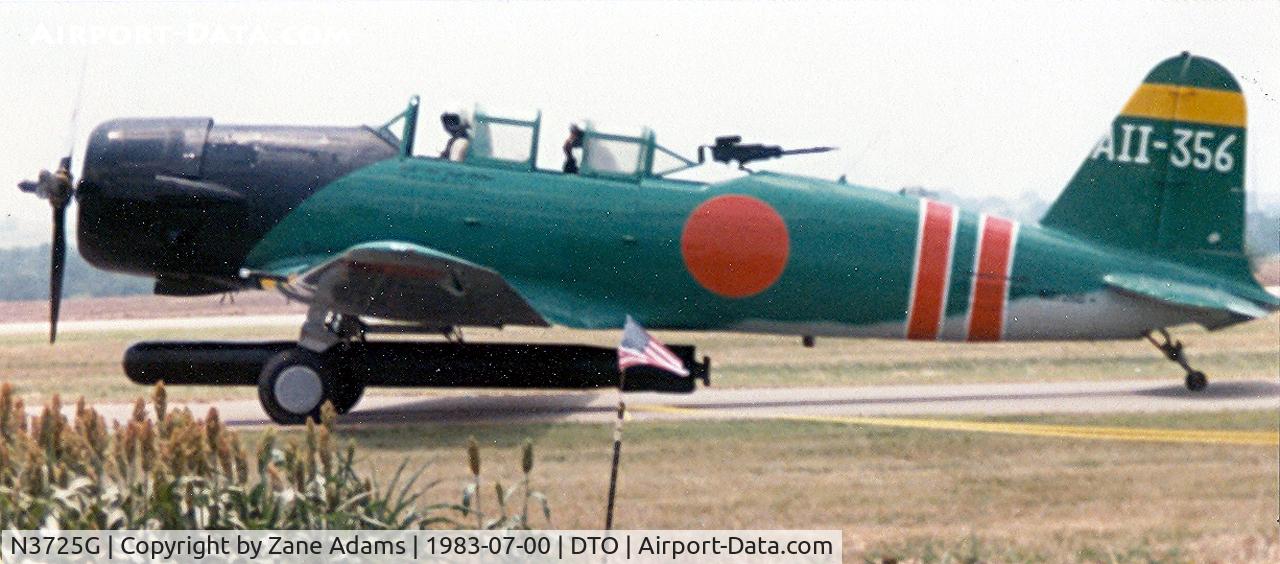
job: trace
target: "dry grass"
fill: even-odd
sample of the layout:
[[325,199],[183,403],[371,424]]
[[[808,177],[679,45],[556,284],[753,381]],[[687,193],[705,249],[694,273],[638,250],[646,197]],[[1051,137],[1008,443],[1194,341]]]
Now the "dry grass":
[[[232,299],[221,295],[209,296],[183,297],[147,295],[63,299],[59,318],[64,321],[214,316],[306,313],[306,305],[290,301],[282,295],[274,292],[239,292]],[[21,301],[0,301],[0,318],[8,322],[31,322],[48,320],[49,305],[46,300],[25,300]]]
[[1280,286],[1280,257],[1273,257],[1257,266],[1255,274],[1260,283],[1266,286]]
[[[816,348],[804,349],[796,338],[736,334],[658,332],[668,343],[693,343],[714,360],[712,384],[721,387],[804,386],[1134,379],[1182,380],[1180,370],[1143,341],[964,344],[872,340],[820,339]],[[295,339],[296,327],[245,327],[235,328],[67,333],[51,348],[39,334],[0,336],[0,379],[10,381],[35,402],[55,393],[76,390],[96,400],[130,400],[141,391],[124,377],[119,363],[123,352],[131,342],[146,339]],[[1191,362],[1214,379],[1269,378],[1280,372],[1280,317],[1274,317],[1212,333],[1189,327],[1175,333],[1187,343]],[[572,342],[616,347],[617,331],[509,329],[467,331],[469,341]],[[253,398],[250,388],[172,387],[175,399]]]
[[[83,395],[93,401],[116,400],[130,400],[147,393],[148,388],[134,384],[124,375],[121,363],[124,351],[132,342],[148,339],[296,339],[297,329],[248,327],[191,331],[110,331],[97,333],[71,332],[60,335],[58,343],[52,346],[47,343],[47,337],[39,334],[0,336],[0,381],[9,381],[30,405],[41,403],[54,394],[66,396]],[[255,391],[249,388],[188,387],[172,386],[169,395],[176,400],[243,398],[255,397]]]
[[[1266,560],[1280,555],[1277,533],[1277,454],[1275,448],[1063,440],[773,421],[631,423],[627,428],[616,521],[624,528],[832,528],[844,530],[845,558],[950,559],[1088,561]],[[407,456],[417,464],[429,464],[447,484],[465,485],[464,444],[474,435],[504,468],[518,468],[521,441],[533,435],[538,453],[534,484],[551,498],[555,528],[601,528],[612,432],[608,425],[558,424],[522,427],[479,425],[386,428],[344,431],[341,435],[357,439],[368,464],[379,470],[391,469]],[[1275,429],[1276,415],[1267,411],[1213,414],[1036,417],[1019,419],[1058,423],[1206,428]]]

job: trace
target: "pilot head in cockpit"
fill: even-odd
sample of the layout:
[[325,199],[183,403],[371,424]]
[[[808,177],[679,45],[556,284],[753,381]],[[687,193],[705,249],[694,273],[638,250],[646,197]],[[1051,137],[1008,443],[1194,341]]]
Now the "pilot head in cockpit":
[[573,153],[574,149],[582,149],[584,132],[577,124],[570,124],[570,135],[563,144],[563,149],[565,156],[565,161],[562,169],[564,173],[574,174],[579,172],[578,160]]
[[464,160],[469,144],[469,125],[459,113],[442,113],[441,118],[442,126],[450,136],[445,148],[440,154],[440,158],[456,162],[460,162]]

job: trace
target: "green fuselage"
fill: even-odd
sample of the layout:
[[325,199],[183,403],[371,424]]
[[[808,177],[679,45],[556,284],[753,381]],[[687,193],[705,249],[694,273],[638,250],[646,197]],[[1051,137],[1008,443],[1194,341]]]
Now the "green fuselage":
[[[255,270],[288,271],[369,241],[403,241],[434,249],[498,271],[547,321],[577,328],[617,328],[628,313],[652,328],[751,331],[811,335],[905,337],[920,265],[923,206],[918,198],[824,180],[762,172],[714,185],[649,177],[627,181],[541,171],[522,171],[424,158],[392,158],[360,169],[331,183],[301,203],[253,249],[244,266]],[[1144,330],[1190,321],[1218,323],[1217,313],[1154,305],[1108,291],[1103,276],[1116,273],[1142,273],[1189,283],[1225,288],[1245,297],[1259,290],[1248,281],[1223,279],[1168,261],[1088,242],[1055,230],[1028,225],[1015,229],[997,339],[1094,338],[1135,338]],[[785,224],[787,248],[778,277],[752,296],[731,296],[713,291],[691,273],[689,245],[708,245],[707,241],[683,241],[693,211],[712,199],[727,195],[747,196],[772,208]],[[950,232],[943,311],[935,338],[983,340],[969,334],[980,226],[980,214],[956,211],[958,218]]]

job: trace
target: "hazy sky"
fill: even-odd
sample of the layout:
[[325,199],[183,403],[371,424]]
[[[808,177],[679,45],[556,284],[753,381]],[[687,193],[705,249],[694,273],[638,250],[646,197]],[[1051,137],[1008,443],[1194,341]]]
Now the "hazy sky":
[[424,98],[419,146],[433,151],[445,141],[434,116],[476,104],[520,118],[544,110],[543,163],[553,166],[568,121],[591,118],[603,129],[626,133],[651,125],[662,144],[686,152],[718,135],[740,133],[748,140],[795,146],[835,145],[842,151],[760,166],[886,188],[920,185],[976,196],[1033,193],[1053,199],[1151,66],[1184,50],[1217,59],[1240,79],[1249,105],[1248,186],[1252,199],[1272,206],[1280,197],[1280,2],[1157,2],[1153,3],[897,3],[496,4],[394,3],[347,5],[284,4],[0,4],[0,246],[41,242],[48,238],[48,205],[14,189],[13,183],[54,164],[65,151],[81,61],[87,61],[76,146],[99,121],[122,116],[205,115],[224,123],[378,124],[401,109],[410,93]]

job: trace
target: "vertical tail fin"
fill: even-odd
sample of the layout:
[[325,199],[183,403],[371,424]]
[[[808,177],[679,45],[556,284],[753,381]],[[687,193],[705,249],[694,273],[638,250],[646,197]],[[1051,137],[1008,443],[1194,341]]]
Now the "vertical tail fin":
[[1246,105],[1238,83],[1226,69],[1210,59],[1183,54],[1160,63],[1146,77],[1043,219],[1041,224],[1111,245],[1151,253],[1236,278],[1253,280],[1243,248],[1245,204],[1244,186]]

